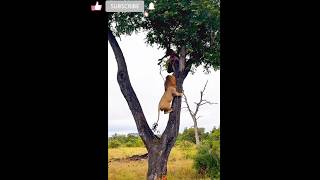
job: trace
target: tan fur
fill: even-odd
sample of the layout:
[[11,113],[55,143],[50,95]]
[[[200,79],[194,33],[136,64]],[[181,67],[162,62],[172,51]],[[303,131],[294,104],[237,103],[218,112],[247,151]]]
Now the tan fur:
[[158,110],[158,119],[157,123],[159,121],[160,111],[164,111],[164,115],[165,114],[172,112],[173,110],[171,107],[171,103],[173,99],[174,96],[182,96],[183,94],[176,91],[176,80],[175,76],[171,75],[169,75],[166,77],[165,86],[165,91],[159,103]]
[[176,80],[175,76],[171,75],[168,75],[166,78],[164,85],[165,89],[165,91],[166,91],[168,87],[176,87]]

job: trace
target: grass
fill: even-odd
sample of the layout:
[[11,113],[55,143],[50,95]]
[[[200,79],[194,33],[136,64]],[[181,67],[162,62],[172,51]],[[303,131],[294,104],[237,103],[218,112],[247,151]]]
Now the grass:
[[[121,147],[108,150],[108,179],[113,180],[142,180],[146,179],[147,169],[147,160],[134,161],[124,160],[124,159],[133,155],[137,155],[137,154],[141,155],[147,152],[144,147]],[[198,175],[193,167],[193,162],[192,158],[196,152],[196,148],[192,147],[187,149],[183,149],[176,147],[174,147],[171,152],[169,157],[168,166],[168,171],[167,176],[168,180],[187,180],[200,179],[198,180],[205,179]],[[114,159],[123,159],[119,161],[115,161]]]

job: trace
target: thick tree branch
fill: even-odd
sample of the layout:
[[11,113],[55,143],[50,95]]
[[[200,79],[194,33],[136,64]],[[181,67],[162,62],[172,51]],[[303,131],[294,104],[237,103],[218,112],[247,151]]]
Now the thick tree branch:
[[[175,96],[172,102],[173,113],[172,111],[169,115],[169,119],[165,130],[161,138],[162,145],[163,144],[172,143],[172,147],[174,143],[179,131],[180,119],[181,105],[181,101],[182,99],[183,98]],[[182,92],[182,85],[183,81],[181,78],[181,77],[177,76],[177,90],[178,92]],[[169,146],[168,146],[168,147],[172,148]]]
[[108,40],[114,52],[118,67],[117,79],[122,93],[127,102],[131,112],[134,118],[139,134],[143,141],[146,146],[147,149],[149,149],[154,139],[156,139],[156,138],[154,134],[150,128],[147,122],[140,104],[138,99],[131,85],[127,69],[126,62],[120,47],[111,31],[109,29],[108,31]]
[[186,50],[185,46],[182,46],[180,52],[179,68],[179,71],[182,72],[185,70],[186,58]]
[[[182,97],[177,97],[177,96],[173,98],[172,104],[173,112],[170,113],[168,122],[165,130],[160,140],[162,144],[168,144],[167,148],[166,146],[167,151],[171,151],[170,150],[173,146],[177,136],[178,136],[180,123],[180,119],[181,107]],[[176,87],[178,92],[183,92],[183,87],[182,87],[184,79],[185,79],[188,74],[189,70],[184,69],[185,65],[185,50],[183,47],[180,53],[179,63],[180,67],[182,64],[183,68],[179,67],[179,68],[174,67],[174,74],[176,78],[177,82],[177,87]]]

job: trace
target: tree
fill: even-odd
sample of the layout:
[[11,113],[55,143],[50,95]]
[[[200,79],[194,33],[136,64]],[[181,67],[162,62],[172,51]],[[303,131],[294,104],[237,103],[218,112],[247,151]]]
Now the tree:
[[220,179],[220,129],[221,128],[217,129],[214,128],[211,132],[210,134],[203,142],[199,147],[196,155],[194,159],[194,166],[198,172],[200,174],[207,175],[213,179],[213,180]]
[[200,91],[200,98],[199,102],[195,102],[196,106],[195,111],[192,111],[187,99],[186,95],[185,94],[183,95],[185,104],[186,104],[186,107],[190,115],[191,116],[194,123],[194,132],[195,136],[196,144],[198,147],[200,144],[200,142],[198,129],[197,120],[202,116],[197,116],[197,115],[199,111],[200,106],[202,106],[206,104],[215,104],[211,102],[204,99],[203,98],[204,92],[206,88],[208,81],[207,81],[202,91]]
[[[138,99],[131,85],[124,56],[115,36],[119,37],[124,34],[130,35],[131,33],[143,30],[147,30],[147,43],[151,45],[156,45],[167,50],[174,49],[179,55],[179,68],[175,68],[175,74],[177,81],[177,92],[183,92],[183,83],[188,74],[194,70],[191,69],[203,65],[208,72],[211,67],[216,70],[220,68],[220,39],[219,22],[220,16],[219,5],[219,1],[215,0],[207,0],[199,1],[183,0],[179,1],[171,0],[157,0],[155,4],[155,9],[149,12],[149,17],[143,17],[143,13],[108,13],[108,39],[115,55],[118,67],[117,78],[121,91],[127,102],[136,124],[140,136],[148,152],[148,168],[147,179],[152,180],[166,177],[167,173],[167,163],[170,152],[176,140],[179,130],[181,106],[181,97],[174,97],[172,104],[174,111],[170,113],[167,125],[161,137],[156,136],[149,127]],[[159,59],[159,66],[163,65],[164,57]],[[145,2],[146,9],[151,0],[147,0]]]
[[[178,136],[177,142],[180,141],[186,141],[196,144],[195,134],[195,130],[192,126],[191,128],[185,128],[183,132]],[[207,132],[206,134],[205,129],[205,128],[198,128],[198,133],[200,141],[206,138],[210,134]]]

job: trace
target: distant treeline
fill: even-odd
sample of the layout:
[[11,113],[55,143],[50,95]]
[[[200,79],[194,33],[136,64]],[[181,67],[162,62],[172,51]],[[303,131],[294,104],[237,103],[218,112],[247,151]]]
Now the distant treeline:
[[[108,148],[127,147],[144,147],[143,143],[141,139],[137,133],[130,133],[132,134],[124,135],[114,134],[113,136],[108,138]],[[176,145],[178,145],[185,141],[195,144],[196,142],[195,136],[194,133],[194,128],[185,128],[183,132],[179,134],[177,138]],[[198,128],[198,132],[200,140],[200,142],[205,143],[205,141],[211,141],[213,140],[211,136],[213,136],[210,134],[213,134],[219,131],[220,133],[220,128],[214,128],[209,132],[205,132],[205,128]]]
[[140,137],[139,135],[134,134],[122,135],[114,134],[113,136],[108,138],[108,148],[126,147],[142,147],[144,146],[143,142]]

